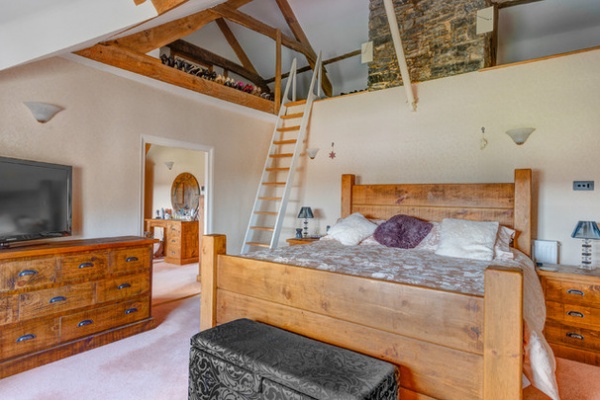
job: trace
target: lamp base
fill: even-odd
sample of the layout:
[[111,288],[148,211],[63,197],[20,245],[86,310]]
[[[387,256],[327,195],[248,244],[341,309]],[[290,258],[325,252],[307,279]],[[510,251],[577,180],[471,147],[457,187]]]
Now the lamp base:
[[590,271],[596,269],[592,264],[592,245],[590,239],[584,239],[582,243],[581,256],[581,262],[579,268],[581,269]]
[[594,266],[590,264],[585,264],[583,263],[579,265],[579,269],[590,271],[591,271],[595,270],[595,266]]

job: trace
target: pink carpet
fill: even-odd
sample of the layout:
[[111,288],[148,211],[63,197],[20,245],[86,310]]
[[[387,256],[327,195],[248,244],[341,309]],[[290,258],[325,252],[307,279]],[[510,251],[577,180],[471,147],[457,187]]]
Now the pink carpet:
[[0,380],[0,399],[13,400],[79,400],[83,399],[98,400],[179,400],[187,398],[188,376],[188,365],[190,338],[199,331],[199,295],[182,300],[169,302],[152,308],[159,326],[152,330],[70,357],[15,375]]
[[155,261],[153,271],[153,315],[158,327],[147,332],[128,338],[12,376],[0,380],[0,399],[21,400],[78,400],[82,399],[101,400],[131,400],[138,399],[175,400],[187,398],[189,344],[191,336],[199,331],[199,301],[200,284],[196,279],[198,272],[198,263],[180,266]]
[[160,260],[155,260],[153,267],[153,306],[177,299],[199,294],[201,285],[197,280],[199,269],[198,263],[189,264],[180,266],[166,263]]
[[[598,367],[561,358],[557,358],[557,379],[559,387],[559,393],[562,400],[600,400],[600,367]],[[524,400],[545,400],[550,399],[539,391],[529,388],[525,390]]]
[[[187,398],[189,345],[191,336],[199,331],[200,284],[196,280],[198,265],[178,266],[155,262],[153,288],[153,313],[158,326],[153,330],[86,352],[0,380],[0,399],[21,400],[78,400],[82,399],[99,400],[181,400]],[[600,400],[600,368],[563,359],[558,359],[557,377],[562,400]],[[530,400],[547,400],[546,396],[528,388],[523,399]]]

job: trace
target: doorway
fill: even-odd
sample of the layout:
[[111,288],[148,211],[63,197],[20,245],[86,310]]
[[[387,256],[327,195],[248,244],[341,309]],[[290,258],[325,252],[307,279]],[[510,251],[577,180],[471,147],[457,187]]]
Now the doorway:
[[[153,304],[158,304],[190,296],[199,293],[199,262],[188,258],[174,258],[173,254],[179,255],[180,248],[187,254],[200,255],[201,236],[212,230],[212,160],[213,148],[206,146],[157,137],[142,136],[142,168],[143,174],[141,195],[142,229],[146,233],[148,224],[173,227],[182,232],[180,239],[177,235],[178,244],[184,242],[183,227],[188,233],[185,245],[172,252],[173,240],[169,239],[168,245],[161,249],[158,243],[155,248],[157,255],[153,264],[154,275],[153,284]],[[174,209],[171,196],[173,183],[183,175],[190,175],[194,177],[201,191],[201,206],[198,210],[197,221],[188,221],[188,216],[182,216]],[[167,244],[166,237],[167,229],[155,228],[162,245]],[[156,220],[157,216],[164,219],[164,210],[172,210],[172,220]],[[160,250],[168,251],[169,258],[164,257],[165,253],[160,257]],[[196,229],[195,233],[189,231],[190,227]]]

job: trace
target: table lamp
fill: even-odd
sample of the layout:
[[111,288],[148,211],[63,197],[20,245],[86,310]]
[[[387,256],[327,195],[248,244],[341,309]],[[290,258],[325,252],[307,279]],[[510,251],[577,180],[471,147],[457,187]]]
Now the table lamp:
[[308,235],[308,219],[310,219],[314,218],[314,216],[311,208],[306,206],[301,208],[297,218],[302,219],[304,219],[303,225],[304,223],[303,236],[306,238]]
[[593,271],[594,267],[592,264],[592,254],[593,252],[591,240],[600,240],[600,230],[598,227],[596,222],[592,221],[579,221],[576,226],[571,236],[573,238],[583,239],[582,246],[582,255],[580,268]]

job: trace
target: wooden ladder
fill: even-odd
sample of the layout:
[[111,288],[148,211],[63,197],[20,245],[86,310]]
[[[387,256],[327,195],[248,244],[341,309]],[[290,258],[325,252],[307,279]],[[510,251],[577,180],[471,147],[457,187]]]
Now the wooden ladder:
[[277,248],[280,234],[293,182],[297,161],[304,148],[304,143],[313,100],[320,96],[321,78],[321,55],[319,55],[306,100],[296,100],[296,59],[293,60],[272,138],[246,232],[242,247],[241,254],[245,254],[252,248]]

